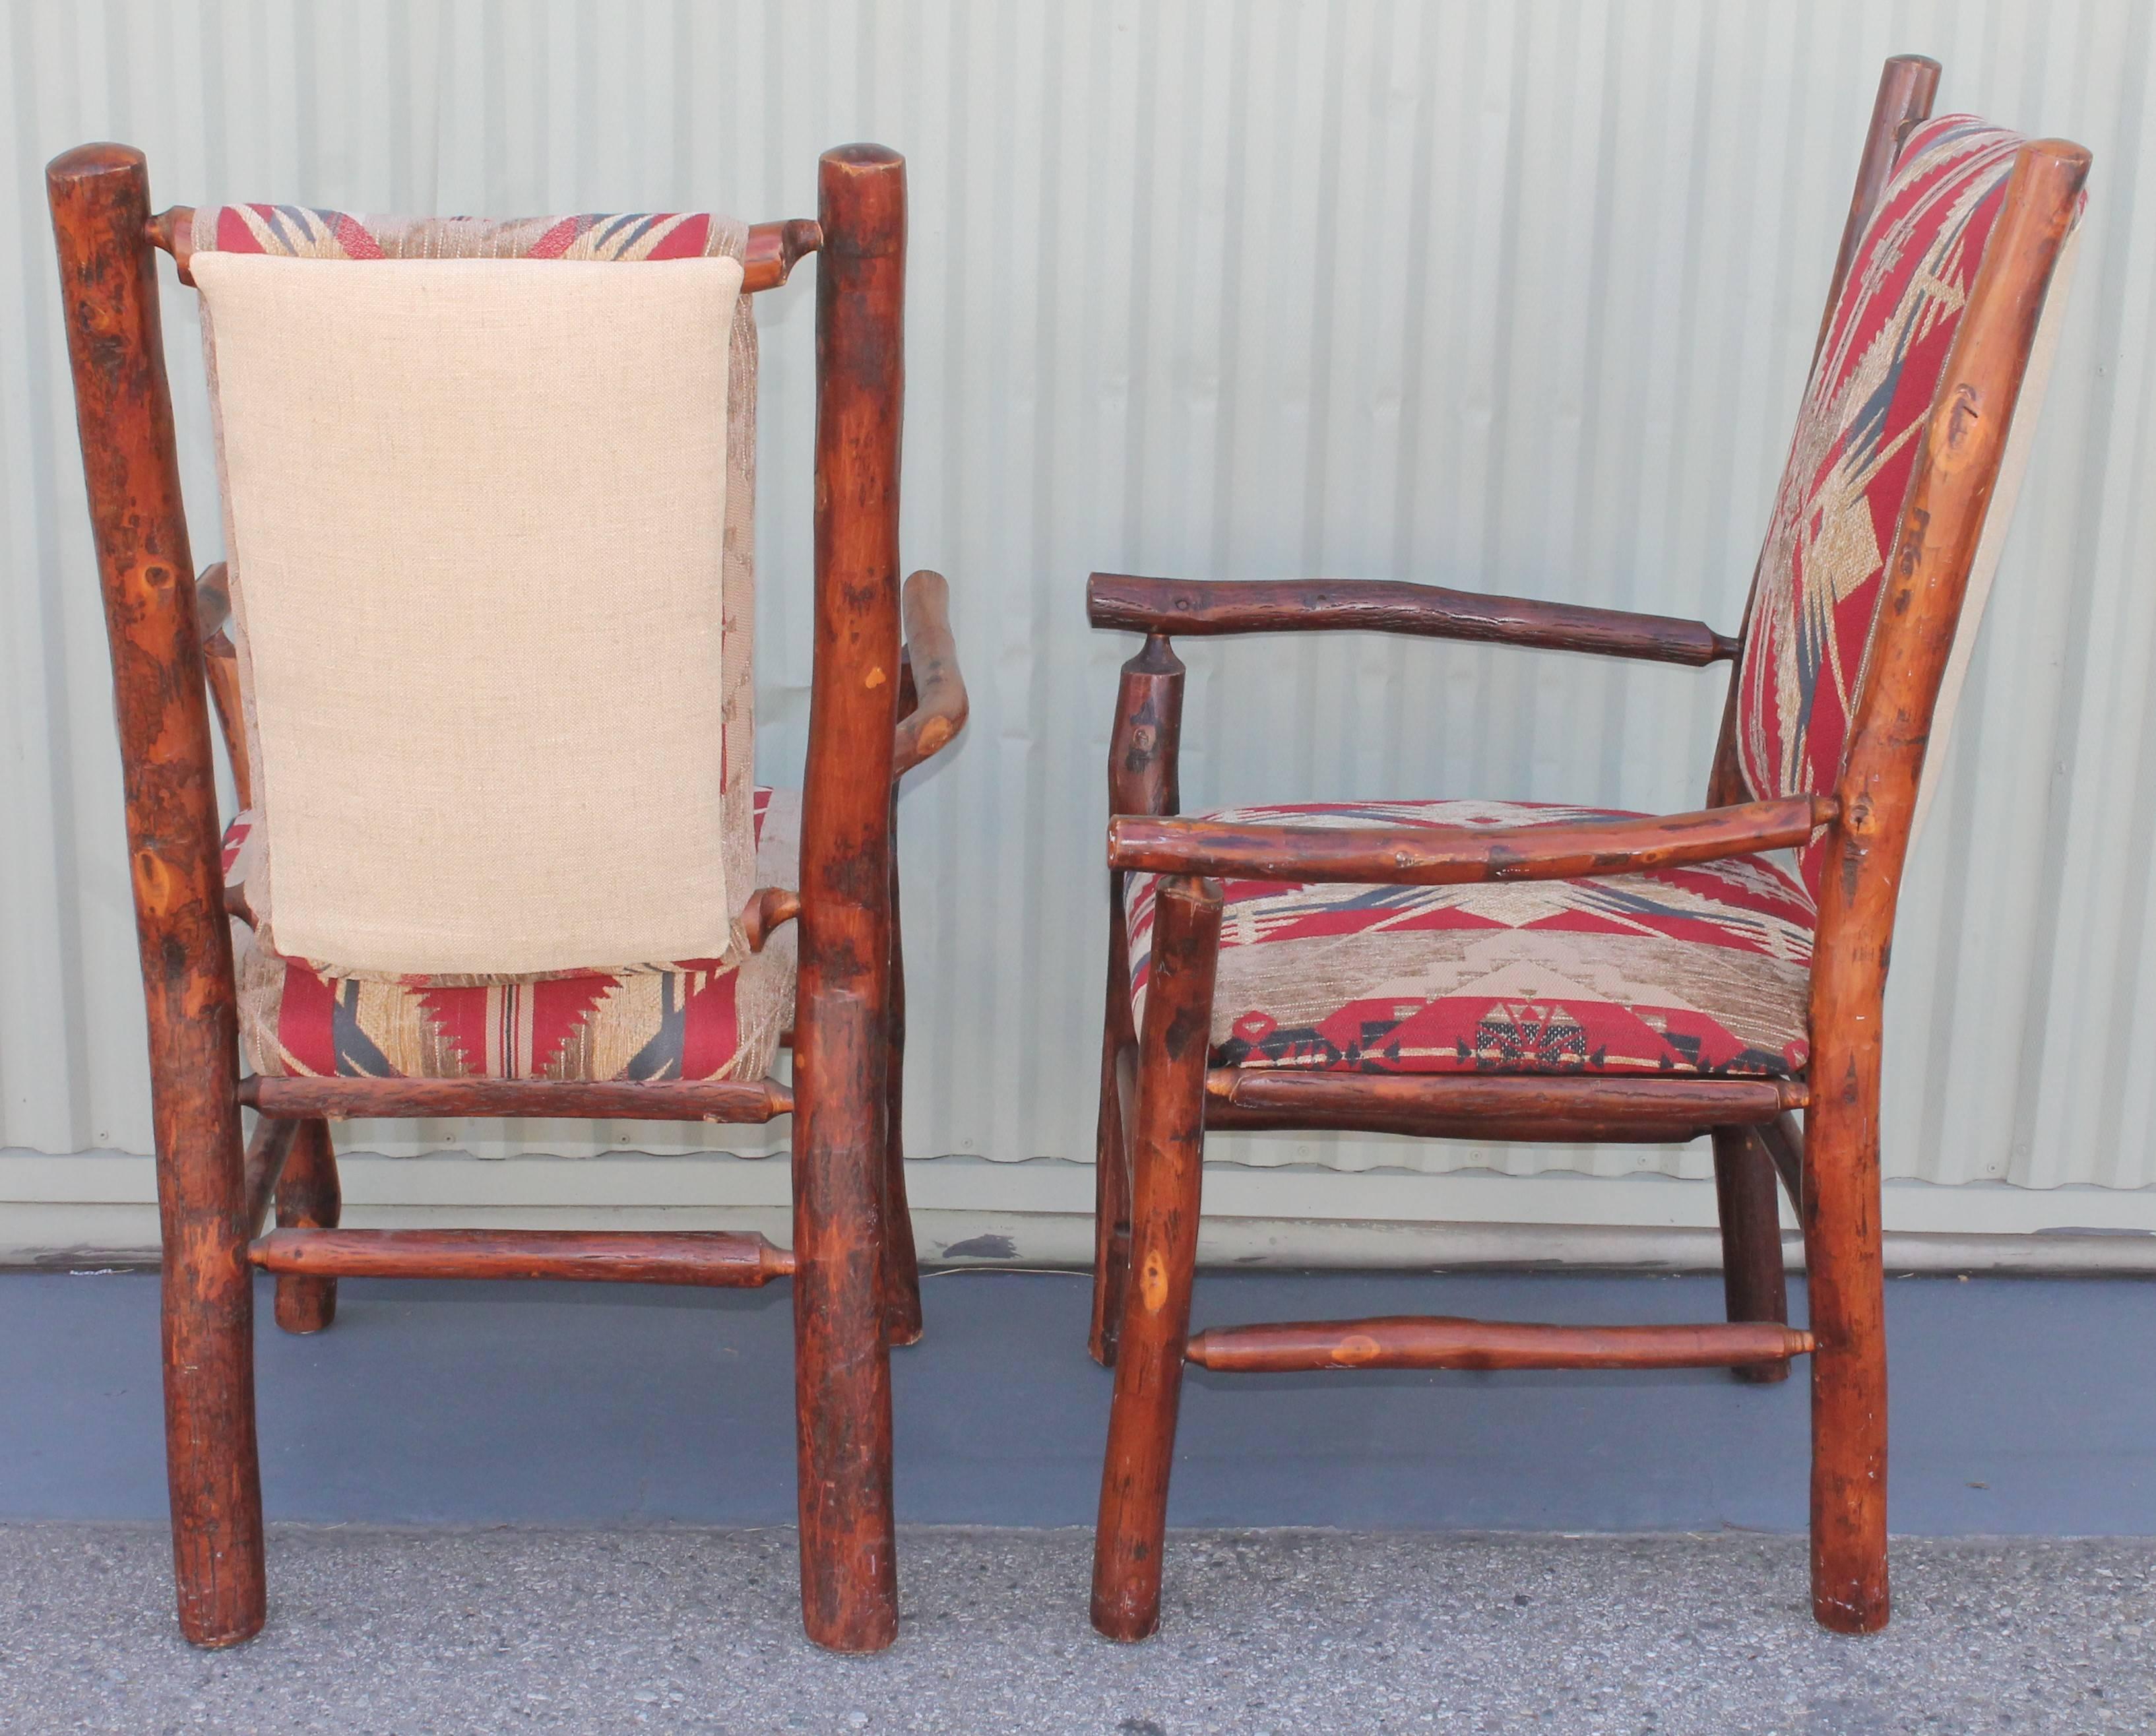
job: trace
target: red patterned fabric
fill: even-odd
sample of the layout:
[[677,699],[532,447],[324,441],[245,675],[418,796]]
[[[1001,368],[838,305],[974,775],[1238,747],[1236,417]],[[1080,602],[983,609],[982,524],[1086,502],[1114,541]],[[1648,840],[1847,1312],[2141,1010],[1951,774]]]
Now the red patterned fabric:
[[[1807,1016],[1814,901],[1783,860],[1753,854],[1708,865],[1599,879],[1436,886],[1327,885],[1228,880],[1211,1035],[1216,1063],[1235,1066],[1410,1073],[1595,1073],[1785,1076],[1800,1073],[1808,1057]],[[1613,811],[1476,800],[1249,807],[1207,816],[1220,822],[1346,827],[1530,824],[1622,817]],[[1135,1009],[1142,1025],[1153,922],[1154,876],[1131,875],[1127,884]]]
[[[714,959],[683,961],[654,969],[501,980],[414,977],[388,981],[330,976],[266,950],[244,924],[234,924],[242,1035],[248,1065],[259,1074],[378,1077],[589,1080],[706,1080],[764,1076],[780,1032],[791,1020],[796,946],[794,927],[785,924],[737,968]],[[759,886],[798,886],[798,795],[760,788],[754,792]],[[243,812],[224,835],[224,868],[228,887],[241,885],[254,816]]]
[[[1808,388],[1774,512],[1749,624],[1742,668],[1737,746],[1748,784],[1761,798],[1830,792],[1840,774],[1854,707],[1870,649],[1886,559],[1891,552],[1923,432],[2021,137],[1964,115],[1934,119],[1911,134],[1854,259]],[[1821,846],[1815,842],[1798,857],[1807,884],[1816,894]]]
[[192,220],[191,239],[194,250],[267,254],[300,258],[364,259],[461,258],[541,259],[604,261],[661,260],[739,253],[744,237],[740,223],[706,213],[619,213],[508,219],[373,216],[288,205],[252,203],[200,209]]

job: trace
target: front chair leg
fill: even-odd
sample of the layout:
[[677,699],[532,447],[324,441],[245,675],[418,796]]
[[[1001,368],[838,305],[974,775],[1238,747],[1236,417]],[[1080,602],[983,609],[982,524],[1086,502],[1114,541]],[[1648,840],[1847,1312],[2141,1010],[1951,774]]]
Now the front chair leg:
[[[279,1228],[336,1229],[341,1220],[341,1195],[330,1128],[326,1120],[316,1118],[300,1122],[275,1190],[276,1220]],[[280,1274],[275,1280],[274,1311],[277,1326],[289,1333],[306,1334],[322,1331],[333,1322],[336,1307],[336,1279]]]
[[[1774,1166],[1763,1147],[1747,1127],[1716,1128],[1712,1136],[1722,1256],[1727,1317],[1731,1322],[1788,1322],[1788,1308]],[[1786,1380],[1789,1370],[1785,1361],[1732,1366],[1731,1374],[1739,1380],[1763,1384]]]
[[1153,1632],[1159,1623],[1162,1548],[1198,1239],[1206,1072],[1222,907],[1217,883],[1182,876],[1163,879],[1157,896],[1152,958],[1138,1071],[1130,1271],[1125,1291],[1096,1544],[1091,1616],[1096,1629],[1112,1640],[1137,1641]]
[[1095,1361],[1111,1368],[1115,1363],[1130,1254],[1129,1097],[1132,1090],[1130,989],[1126,919],[1122,907],[1122,875],[1110,875],[1110,938],[1096,1153],[1096,1239],[1089,1349]]

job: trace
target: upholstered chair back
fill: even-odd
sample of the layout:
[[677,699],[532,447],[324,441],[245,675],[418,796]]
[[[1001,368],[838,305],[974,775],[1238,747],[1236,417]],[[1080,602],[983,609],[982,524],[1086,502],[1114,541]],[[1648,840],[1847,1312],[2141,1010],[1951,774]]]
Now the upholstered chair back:
[[197,210],[190,270],[202,299],[240,682],[254,792],[244,888],[261,945],[332,977],[501,979],[738,958],[737,913],[756,886],[752,787],[756,337],[741,223],[703,214],[407,220],[256,204]]
[[[1815,360],[1771,521],[1747,627],[1739,682],[1735,748],[1750,794],[1762,799],[1833,792],[1842,769],[1874,637],[1880,602],[1923,433],[2022,138],[1969,116],[1943,116],[1912,131],[1857,248]],[[1944,738],[2009,523],[2065,302],[2072,237],[2052,283],[1969,581],[1936,711],[1917,809],[1921,817],[1942,763]],[[1816,894],[1824,846],[1817,839],[1798,858],[1807,883]]]

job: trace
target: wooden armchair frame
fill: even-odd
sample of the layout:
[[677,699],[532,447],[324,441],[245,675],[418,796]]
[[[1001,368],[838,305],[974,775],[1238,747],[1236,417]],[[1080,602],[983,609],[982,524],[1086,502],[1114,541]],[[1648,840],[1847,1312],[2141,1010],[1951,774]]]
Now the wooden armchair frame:
[[[1110,952],[1101,1087],[1092,1350],[1116,1372],[1094,1569],[1093,1622],[1111,1638],[1140,1639],[1158,1626],[1166,1497],[1183,1364],[1226,1369],[1728,1367],[1742,1379],[1783,1379],[1794,1355],[1811,1354],[1813,1611],[1827,1628],[1869,1631],[1887,1620],[1885,1379],[1878,1120],[1882,999],[1895,910],[1931,721],[2044,297],[2090,161],[2080,146],[2047,139],[2021,148],[1931,413],[1882,585],[1871,662],[1859,692],[1843,772],[1831,795],[1747,801],[1733,748],[1740,639],[1693,622],[1378,582],[1205,583],[1096,573],[1088,588],[1091,620],[1147,635],[1122,672],[1109,758]],[[1215,876],[1382,885],[1607,876],[1803,844],[1823,830],[1825,852],[1810,992],[1810,1063],[1803,1079],[1264,1071],[1209,1066],[1209,1037],[1223,906]],[[1593,1328],[1422,1318],[1188,1330],[1206,1128],[1348,1128],[1483,1139],[1670,1142],[1712,1137],[1724,1259],[1727,1324]],[[1327,829],[1180,819],[1177,764],[1184,673],[1172,634],[1370,629],[1700,665],[1727,660],[1733,671],[1704,811],[1673,816],[1491,828]],[[1929,116],[1938,65],[1901,56],[1884,71],[1827,304],[1829,321],[1905,131]],[[1143,1030],[1134,1029],[1123,881],[1131,872],[1159,874]],[[1778,1176],[1801,1215],[1809,1265],[1810,1330],[1789,1328],[1774,1186]]]
[[[755,937],[798,916],[801,940],[792,1081],[631,1083],[242,1076],[205,679],[216,703],[242,805],[253,794],[219,568],[193,578],[160,327],[157,251],[168,251],[188,282],[191,212],[151,213],[143,155],[109,143],[67,152],[47,170],[83,455],[113,661],[132,878],[145,985],[163,1250],[162,1320],[167,1450],[180,1626],[196,1645],[229,1646],[264,1623],[266,1584],[254,1416],[252,1271],[276,1273],[276,1318],[288,1331],[318,1331],[332,1319],[338,1276],[546,1277],[735,1286],[793,1279],[803,1613],[809,1637],[838,1651],[879,1650],[896,1633],[888,1346],[918,1338],[921,1319],[899,1134],[904,1025],[894,780],[949,742],[967,713],[940,575],[918,573],[900,594],[898,536],[906,207],[904,160],[880,146],[846,146],[821,158],[818,218],[759,225],[750,232],[743,292],[776,288],[803,256],[818,254],[814,658],[798,891],[759,891],[743,915]],[[793,1247],[737,1233],[343,1230],[328,1118],[353,1116],[600,1117],[752,1123],[793,1114]],[[243,1143],[241,1108],[261,1117]],[[279,1229],[258,1234],[274,1203]]]

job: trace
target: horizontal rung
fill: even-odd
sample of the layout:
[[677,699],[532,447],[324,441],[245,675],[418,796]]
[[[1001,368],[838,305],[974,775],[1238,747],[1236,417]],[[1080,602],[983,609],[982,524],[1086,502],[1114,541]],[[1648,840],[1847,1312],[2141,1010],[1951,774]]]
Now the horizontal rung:
[[251,1076],[239,1081],[239,1101],[266,1114],[287,1118],[501,1117],[661,1120],[758,1124],[792,1112],[792,1093],[777,1080],[729,1081],[585,1081],[521,1079],[423,1079]]
[[1772,1323],[1596,1327],[1485,1321],[1446,1317],[1392,1317],[1353,1321],[1289,1323],[1208,1329],[1191,1338],[1185,1349],[1188,1360],[1209,1369],[1233,1372],[1290,1372],[1340,1369],[1645,1369],[1732,1366],[1786,1360],[1815,1348],[1811,1333]]
[[1359,1074],[1312,1069],[1214,1067],[1207,1074],[1207,1125],[1223,1129],[1320,1127],[1402,1133],[1434,1138],[1536,1139],[1553,1142],[1681,1142],[1716,1127],[1764,1123],[1808,1102],[1808,1087],[1801,1080],[1613,1075]]
[[252,1264],[273,1272],[320,1276],[376,1276],[489,1279],[535,1278],[738,1287],[754,1287],[794,1271],[793,1256],[755,1233],[522,1230],[393,1230],[290,1229],[273,1231],[249,1245]]

